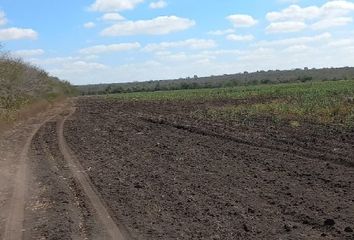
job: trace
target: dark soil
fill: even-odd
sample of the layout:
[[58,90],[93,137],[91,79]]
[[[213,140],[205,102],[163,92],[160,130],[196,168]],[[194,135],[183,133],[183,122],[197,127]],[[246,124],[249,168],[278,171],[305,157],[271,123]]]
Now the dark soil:
[[29,162],[31,172],[34,177],[31,181],[30,198],[26,206],[25,233],[24,239],[56,239],[60,240],[71,239],[95,239],[96,226],[97,224],[93,218],[93,214],[87,201],[81,190],[79,185],[75,182],[69,169],[59,150],[56,130],[57,124],[54,120],[44,125],[39,131],[32,141],[30,161]]
[[[64,135],[68,143],[80,160],[95,187],[112,212],[117,221],[125,225],[135,239],[323,239],[354,239],[354,206],[354,132],[350,130],[307,124],[295,129],[284,123],[274,124],[268,119],[240,123],[230,122],[215,122],[207,119],[195,118],[191,113],[212,106],[222,106],[228,104],[237,104],[237,101],[187,102],[128,102],[110,101],[102,99],[87,98],[78,101],[77,110],[72,119],[66,122]],[[55,199],[62,199],[56,194]]]

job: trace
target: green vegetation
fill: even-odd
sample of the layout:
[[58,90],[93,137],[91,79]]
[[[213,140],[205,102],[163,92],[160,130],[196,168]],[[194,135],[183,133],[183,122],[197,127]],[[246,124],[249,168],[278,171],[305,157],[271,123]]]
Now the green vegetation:
[[197,76],[177,79],[173,80],[149,81],[143,82],[121,83],[111,84],[101,84],[80,86],[76,86],[82,95],[94,95],[119,93],[144,92],[178,90],[193,89],[201,89],[220,88],[242,86],[287,83],[295,83],[321,81],[335,81],[340,79],[347,80],[354,79],[354,67],[345,67],[343,68],[334,68],[312,69],[307,68],[281,71],[279,70],[259,71],[251,73],[246,72],[235,74],[226,74],[218,76],[202,77]]
[[131,101],[185,101],[202,100],[225,99],[249,99],[248,103],[201,110],[192,114],[196,117],[237,121],[260,117],[270,117],[275,120],[284,120],[289,121],[290,125],[294,127],[299,126],[302,121],[314,122],[324,124],[336,124],[348,126],[353,126],[354,120],[354,80],[342,80],[340,81],[310,82],[304,83],[294,83],[270,85],[246,86],[231,88],[211,89],[189,90],[167,91],[140,93],[129,93],[110,95],[107,97],[115,99]]
[[59,80],[58,78],[50,76],[44,71],[36,67],[24,62],[20,59],[11,57],[10,55],[2,54],[0,56],[0,120],[13,121],[16,117],[17,112],[25,106],[40,101],[47,101],[49,102],[63,96],[73,95],[76,90],[68,82]]

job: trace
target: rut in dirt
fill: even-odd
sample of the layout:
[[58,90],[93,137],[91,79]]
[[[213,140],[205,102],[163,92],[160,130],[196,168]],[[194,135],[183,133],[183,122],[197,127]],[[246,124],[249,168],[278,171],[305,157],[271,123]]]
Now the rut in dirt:
[[31,135],[27,140],[19,157],[19,163],[17,168],[17,172],[15,176],[14,188],[13,193],[10,204],[10,209],[7,220],[5,224],[5,232],[3,238],[5,240],[18,240],[22,239],[24,229],[23,228],[24,215],[25,205],[25,199],[27,191],[27,161],[29,148],[32,140],[34,136],[40,127],[40,126],[35,129]]
[[68,146],[65,140],[63,132],[65,120],[72,115],[76,109],[72,109],[70,113],[60,119],[57,130],[59,142],[59,146],[60,150],[68,164],[70,169],[72,173],[75,178],[80,184],[87,197],[95,210],[101,223],[101,227],[104,228],[112,240],[125,240],[127,239],[122,232],[111,216],[104,203],[98,195],[93,187],[89,178],[85,173],[85,169],[81,165],[72,152]]
[[1,139],[1,147],[3,151],[1,157],[1,170],[5,173],[0,180],[4,185],[2,189],[8,189],[3,192],[0,208],[2,218],[4,218],[4,225],[0,227],[0,238],[8,240],[12,240],[23,239],[26,229],[24,225],[25,217],[25,209],[28,199],[29,192],[28,189],[30,186],[29,182],[32,176],[29,168],[29,164],[31,160],[29,156],[33,140],[43,125],[44,125],[62,111],[61,110],[67,106],[68,102],[57,102],[49,108],[25,120],[18,122],[14,128],[4,132],[5,139]]
[[31,145],[29,167],[32,174],[30,181],[30,195],[26,207],[25,226],[26,230],[23,238],[27,240],[44,239],[59,239],[63,240],[76,239],[84,239],[123,240],[128,239],[128,233],[122,232],[116,223],[112,218],[104,203],[96,192],[86,174],[87,169],[82,167],[66,143],[63,134],[63,127],[67,119],[75,109],[64,110],[64,112],[42,126],[34,137]]

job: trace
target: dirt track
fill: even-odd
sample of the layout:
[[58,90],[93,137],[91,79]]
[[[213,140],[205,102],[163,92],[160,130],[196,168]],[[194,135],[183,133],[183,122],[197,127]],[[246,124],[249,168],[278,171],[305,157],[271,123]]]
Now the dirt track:
[[[0,178],[7,195],[2,191],[1,213],[5,223],[0,236],[3,240],[38,239],[114,239],[118,240],[125,239],[117,224],[113,221],[104,204],[93,188],[88,177],[66,143],[63,134],[63,126],[65,121],[73,112],[71,104],[66,103],[34,117],[32,121],[23,122],[16,131],[10,131],[6,133],[7,139],[1,139],[3,157],[1,163],[3,167],[1,171],[8,174]],[[13,148],[9,147],[11,142]],[[16,150],[18,147],[21,151]]]
[[86,171],[77,160],[72,151],[67,145],[63,135],[63,126],[66,120],[75,110],[68,108],[61,114],[54,119],[43,126],[33,140],[31,162],[31,167],[33,174],[33,183],[34,187],[31,196],[31,200],[27,203],[26,222],[26,232],[25,239],[109,239],[122,240],[126,239],[117,224],[111,217],[104,203],[96,192],[86,174]]
[[[59,148],[64,158],[68,164],[70,169],[74,176],[77,182],[79,182],[81,187],[82,188],[94,209],[97,214],[101,224],[101,227],[106,229],[107,234],[109,235],[111,239],[120,240],[124,240],[123,234],[117,225],[111,217],[104,203],[100,198],[92,186],[90,180],[85,173],[85,170],[67,145],[63,133],[63,129],[65,121],[68,118],[66,117],[60,119],[57,129],[59,144]],[[67,115],[69,116],[74,113],[74,109]]]
[[29,172],[28,165],[28,154],[32,140],[37,131],[44,123],[57,114],[64,107],[64,103],[59,103],[48,110],[31,117],[24,121],[18,122],[13,128],[0,133],[0,150],[1,148],[0,161],[0,218],[1,222],[0,227],[0,238],[9,240],[16,239],[21,239],[25,230],[23,227],[24,213],[27,194]]
[[[217,122],[194,117],[190,113],[211,106],[221,106],[238,103],[238,101],[184,102],[117,102],[91,98],[83,98],[76,102],[76,111],[72,116],[72,106],[65,106],[36,120],[24,130],[15,133],[5,141],[0,142],[4,153],[1,160],[0,211],[3,222],[13,222],[14,237],[4,238],[5,228],[0,227],[0,239],[8,239],[45,239],[240,239],[354,239],[354,132],[308,124],[296,129],[284,124],[274,126],[266,119],[240,124],[229,122]],[[29,187],[27,196],[16,197],[23,187]],[[11,210],[19,213],[16,221],[9,220]],[[17,205],[9,208],[12,198],[20,199]],[[12,183],[16,178],[17,188],[11,189]],[[16,148],[11,149],[11,138],[15,144]],[[26,176],[21,171],[21,166],[25,166]]]

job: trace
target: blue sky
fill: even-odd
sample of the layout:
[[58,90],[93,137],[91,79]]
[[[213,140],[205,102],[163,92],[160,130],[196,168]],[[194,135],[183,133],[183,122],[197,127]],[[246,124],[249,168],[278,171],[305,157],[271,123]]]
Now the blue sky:
[[352,66],[354,61],[354,0],[255,0],[242,1],[230,0],[74,0],[51,1],[39,0],[0,0],[0,41],[5,49],[46,70],[51,74],[70,81],[75,84],[122,82],[176,78],[196,75],[203,76],[249,71],[311,67],[327,67]]

